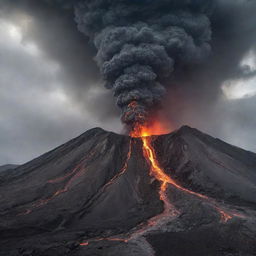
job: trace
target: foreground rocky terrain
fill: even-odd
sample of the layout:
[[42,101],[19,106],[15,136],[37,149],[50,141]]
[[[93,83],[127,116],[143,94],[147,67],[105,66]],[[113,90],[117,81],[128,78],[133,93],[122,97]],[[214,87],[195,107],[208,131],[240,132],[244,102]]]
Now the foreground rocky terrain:
[[46,256],[71,255],[92,256],[96,255],[145,256],[176,256],[256,255],[256,154],[232,146],[186,126],[170,134],[152,137],[151,141],[159,164],[168,176],[172,178],[180,187],[170,184],[166,187],[166,204],[160,196],[160,182],[150,173],[150,164],[144,153],[141,139],[116,134],[97,128],[90,130],[61,146],[17,168],[0,173],[0,255]]

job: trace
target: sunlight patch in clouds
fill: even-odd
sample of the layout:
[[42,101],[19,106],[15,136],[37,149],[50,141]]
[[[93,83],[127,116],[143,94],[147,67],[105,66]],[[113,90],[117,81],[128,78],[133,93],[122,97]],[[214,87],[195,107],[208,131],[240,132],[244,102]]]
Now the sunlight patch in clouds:
[[[250,77],[233,80],[229,80],[225,82],[222,86],[222,90],[227,99],[233,100],[235,99],[239,99],[252,97],[256,95],[256,75]],[[245,74],[249,75],[256,71],[256,55],[255,51],[251,50],[244,56],[244,57],[241,62],[240,65]]]
[[25,22],[21,22],[20,25],[13,23],[3,19],[0,19],[0,42],[1,44],[8,43],[9,47],[13,47],[18,48],[23,51],[31,55],[36,57],[40,56],[41,52],[38,46],[35,42],[24,42],[23,40],[23,36],[22,32],[25,27],[23,27],[24,23]]
[[245,56],[242,60],[240,64],[241,67],[246,69],[246,73],[247,71],[248,73],[256,71],[256,55],[255,51],[251,50],[245,55]]
[[225,82],[222,87],[222,90],[227,99],[233,100],[234,99],[239,99],[252,97],[256,95],[256,77],[252,77],[254,78],[243,80],[245,79],[237,80],[233,80]]

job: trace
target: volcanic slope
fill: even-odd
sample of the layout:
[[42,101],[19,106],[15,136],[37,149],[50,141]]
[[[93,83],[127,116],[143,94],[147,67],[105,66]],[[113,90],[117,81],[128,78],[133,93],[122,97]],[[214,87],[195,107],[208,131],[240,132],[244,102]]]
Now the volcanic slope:
[[5,164],[7,165],[0,166],[0,172],[4,171],[8,171],[8,170],[17,168],[18,166],[19,165],[11,164]]
[[46,256],[71,255],[140,256],[199,255],[256,255],[256,155],[225,143],[189,127],[185,126],[171,134],[149,137],[148,141],[158,167],[169,177],[165,190],[160,193],[161,181],[153,175],[152,166],[143,148],[144,140],[116,134],[97,128],[88,131],[80,136],[26,164],[0,174],[0,255]]

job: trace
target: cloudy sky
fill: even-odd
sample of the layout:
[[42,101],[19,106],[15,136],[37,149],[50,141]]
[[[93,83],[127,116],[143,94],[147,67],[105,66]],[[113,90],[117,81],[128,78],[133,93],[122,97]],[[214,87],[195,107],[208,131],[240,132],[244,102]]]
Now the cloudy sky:
[[[121,133],[122,126],[119,120],[119,115],[110,92],[104,89],[96,66],[93,60],[95,50],[88,43],[88,39],[78,32],[76,25],[70,12],[57,9],[37,2],[33,5],[30,0],[26,4],[2,2],[0,4],[0,147],[0,165],[11,163],[24,163],[93,127],[99,126],[105,129]],[[211,103],[207,104],[209,97],[204,98],[205,93],[195,96],[200,98],[195,105],[192,93],[178,89],[169,92],[169,96],[175,104],[167,112],[171,119],[175,116],[172,121],[173,128],[177,128],[183,124],[188,124],[222,139],[228,142],[252,151],[256,151],[256,114],[256,64],[255,41],[250,37],[232,70],[243,70],[242,75],[234,74],[219,80],[221,90]],[[256,28],[256,20],[248,18],[248,25]],[[243,1],[239,0],[238,3],[250,5],[250,1]],[[247,25],[247,19],[240,21]],[[225,74],[225,64],[221,70]],[[247,17],[245,11],[243,18]]]

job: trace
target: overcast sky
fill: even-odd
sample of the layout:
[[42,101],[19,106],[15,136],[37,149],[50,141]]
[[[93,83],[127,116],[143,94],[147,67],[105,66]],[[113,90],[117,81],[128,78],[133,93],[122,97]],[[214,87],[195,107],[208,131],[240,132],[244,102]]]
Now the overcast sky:
[[[105,129],[119,132],[123,129],[112,97],[108,97],[111,93],[103,88],[96,66],[93,61],[94,49],[88,47],[83,51],[83,46],[88,43],[86,38],[77,31],[75,25],[69,15],[59,11],[31,6],[9,6],[2,4],[0,14],[0,156],[0,165],[11,163],[24,163],[93,127],[99,126]],[[241,78],[228,79],[221,84],[222,92],[209,111],[203,113],[194,118],[200,106],[192,111],[187,103],[183,101],[177,110],[182,108],[182,114],[179,121],[174,125],[174,129],[183,124],[188,124],[222,139],[230,143],[252,151],[256,151],[256,114],[256,74],[256,53],[252,46],[241,58],[239,66],[251,75]]]

